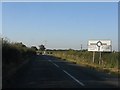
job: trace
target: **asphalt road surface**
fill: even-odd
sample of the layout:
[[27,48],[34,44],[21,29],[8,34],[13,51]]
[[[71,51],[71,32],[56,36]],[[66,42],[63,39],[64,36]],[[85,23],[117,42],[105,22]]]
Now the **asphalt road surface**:
[[62,60],[57,59],[51,56],[44,55],[42,56],[35,56],[35,58],[26,64],[15,73],[11,79],[7,81],[7,82],[3,84],[3,89],[6,88],[118,88],[118,78],[112,76],[108,74],[104,74],[104,73],[89,69],[76,64],[72,63]]

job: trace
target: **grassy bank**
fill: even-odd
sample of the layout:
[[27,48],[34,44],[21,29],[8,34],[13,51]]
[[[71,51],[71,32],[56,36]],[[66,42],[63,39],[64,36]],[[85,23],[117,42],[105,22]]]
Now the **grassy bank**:
[[21,42],[19,43],[14,42],[10,42],[7,40],[2,39],[2,70],[3,78],[9,77],[9,74],[10,76],[13,72],[14,74],[14,71],[18,68],[24,63],[26,62],[37,53],[36,52],[34,49],[27,47],[22,43]]
[[95,59],[94,59],[95,61],[93,62],[93,52],[84,51],[68,50],[60,50],[62,51],[57,50],[52,52],[53,53],[52,55],[56,57],[60,58],[64,60],[70,61],[75,63],[78,64],[89,67],[93,69],[94,69],[105,72],[117,75],[120,74],[119,67],[119,58],[118,60],[119,56],[119,53],[117,52],[104,52],[102,53],[102,57],[100,61],[99,58],[99,54],[97,51],[95,54]]

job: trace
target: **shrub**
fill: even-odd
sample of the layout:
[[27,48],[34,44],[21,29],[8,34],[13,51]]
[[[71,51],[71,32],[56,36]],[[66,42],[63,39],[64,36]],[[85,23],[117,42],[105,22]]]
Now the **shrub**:
[[3,40],[2,43],[2,57],[3,61],[2,59],[3,63],[3,64],[18,63],[22,61],[20,60],[22,60],[29,57],[34,56],[32,55],[36,54],[36,51],[32,49],[25,46],[24,44],[20,43],[11,43],[6,40]]

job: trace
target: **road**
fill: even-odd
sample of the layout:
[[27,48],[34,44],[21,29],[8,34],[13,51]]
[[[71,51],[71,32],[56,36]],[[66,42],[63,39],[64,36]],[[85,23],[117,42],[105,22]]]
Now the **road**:
[[3,89],[6,88],[117,88],[118,86],[118,80],[117,78],[107,74],[86,68],[79,65],[62,60],[57,59],[51,56],[44,55],[42,56],[35,56],[35,58],[34,59],[30,61],[17,71],[10,80],[3,84]]

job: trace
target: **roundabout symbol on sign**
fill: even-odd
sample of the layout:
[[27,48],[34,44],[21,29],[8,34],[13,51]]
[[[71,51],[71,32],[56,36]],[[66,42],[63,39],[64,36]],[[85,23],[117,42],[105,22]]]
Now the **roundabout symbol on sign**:
[[100,51],[100,47],[102,46],[102,42],[100,41],[98,41],[96,45],[98,46],[98,51]]

